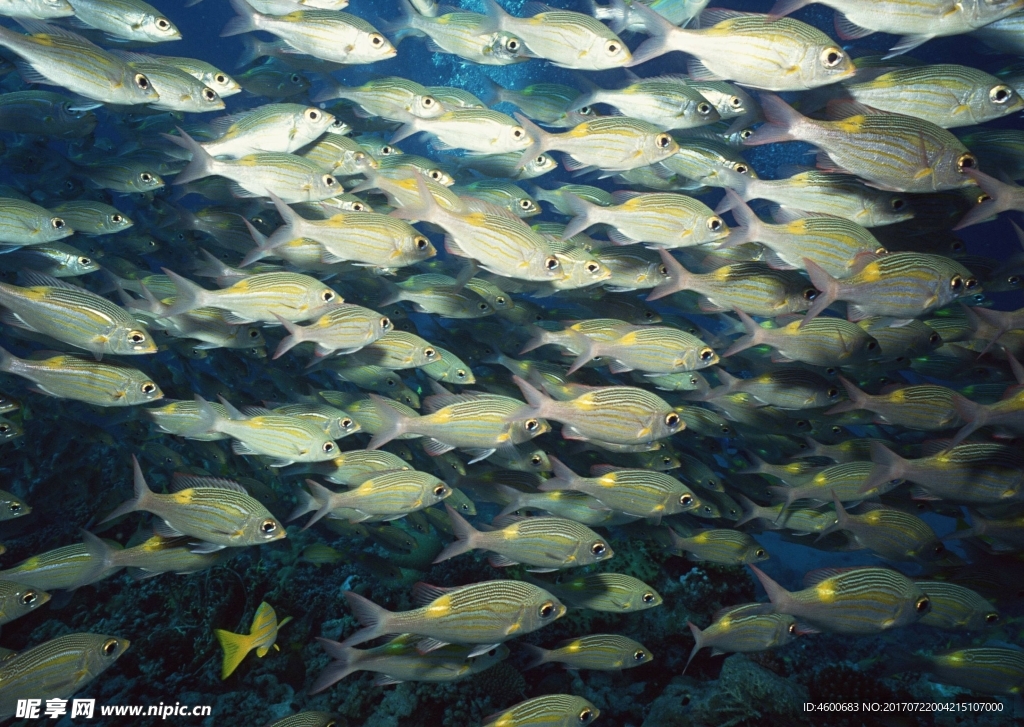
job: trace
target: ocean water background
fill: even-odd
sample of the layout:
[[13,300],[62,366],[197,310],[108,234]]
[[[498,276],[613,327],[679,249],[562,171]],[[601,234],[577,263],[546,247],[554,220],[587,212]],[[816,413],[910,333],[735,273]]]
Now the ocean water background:
[[[762,594],[746,571],[697,566],[681,558],[652,553],[639,540],[611,540],[618,554],[608,569],[644,573],[666,599],[664,607],[622,618],[589,613],[535,634],[527,640],[549,646],[564,637],[605,630],[635,637],[655,653],[654,663],[618,674],[565,672],[549,666],[518,676],[511,661],[487,679],[476,676],[470,685],[414,685],[373,689],[368,676],[353,676],[314,698],[303,693],[327,661],[313,636],[346,636],[355,626],[341,596],[341,588],[373,579],[350,565],[315,567],[295,561],[304,546],[332,540],[315,529],[268,547],[249,550],[224,566],[189,576],[164,575],[137,583],[122,575],[79,590],[67,603],[49,605],[4,628],[0,644],[16,650],[74,629],[119,634],[132,640],[132,647],[115,666],[80,694],[107,704],[213,704],[212,719],[181,718],[167,724],[261,725],[301,709],[336,710],[353,726],[460,727],[477,724],[485,704],[496,710],[527,696],[563,691],[585,695],[602,708],[601,727],[672,727],[667,721],[651,721],[651,705],[667,695],[680,714],[727,686],[720,676],[723,661],[702,651],[688,671],[693,686],[671,690],[692,645],[685,618],[707,625],[714,604],[732,605]],[[122,413],[109,417],[82,407],[21,395],[37,411],[17,445],[0,449],[0,474],[14,492],[27,494],[35,511],[31,517],[2,524],[6,565],[43,550],[78,541],[78,528],[88,527],[128,493],[130,448],[146,441]],[[395,59],[334,74],[344,85],[354,86],[381,75],[401,75],[428,85],[456,85],[482,96],[485,76],[510,89],[536,82],[575,83],[574,73],[537,61],[505,67],[481,67],[427,51],[421,39],[404,40]],[[797,682],[826,665],[867,661],[898,647],[937,649],[967,641],[919,627],[883,637],[808,636],[765,660],[781,681],[775,685],[777,699],[787,698],[780,682]],[[173,0],[150,0],[178,25],[184,40],[152,47],[153,52],[200,58],[232,73],[242,46],[238,38],[219,38],[220,29],[234,14],[225,0],[208,0],[190,9]],[[261,599],[272,603],[280,616],[296,617],[279,636],[280,651],[260,660],[251,655],[231,679],[220,681],[220,653],[211,629],[246,630]],[[815,568],[879,564],[868,552],[822,552],[768,532],[756,536],[772,555],[762,569],[789,589],[797,588],[804,573]],[[955,62],[994,72],[1013,59],[982,52],[974,39],[951,38],[933,40],[910,54],[924,62]],[[997,221],[960,232],[971,253],[1003,260],[1021,249],[1005,215]],[[783,165],[811,162],[806,145],[793,143],[748,149],[744,154],[761,177],[774,178]],[[436,567],[425,580],[451,586],[494,577],[494,572],[474,556]],[[376,24],[398,17],[398,3],[355,0],[348,10]],[[685,71],[684,55],[670,54],[636,69],[643,77]],[[814,5],[794,15],[834,35],[831,10]],[[893,36],[876,35],[846,46],[854,57],[892,46]],[[773,724],[767,696],[738,721],[723,724]],[[375,583],[371,592],[398,608],[408,587]],[[1024,306],[1020,293],[986,295],[995,309],[1010,310]],[[926,511],[922,516],[941,535],[954,529],[954,519]],[[225,100],[229,113],[266,102],[243,93]],[[717,6],[763,12],[772,4],[767,0],[712,3]],[[621,70],[587,75],[599,85],[613,86],[626,80]],[[400,144],[407,152],[434,155],[420,137]],[[534,181],[545,187],[572,179],[563,169]],[[229,466],[250,477],[261,475],[230,454]],[[134,522],[102,534],[126,542]],[[271,509],[280,516],[289,512],[284,487]],[[109,432],[111,441],[97,441],[86,432],[91,425]],[[985,126],[1019,128],[1022,119],[1015,116]],[[173,398],[189,398],[189,391],[181,385],[164,387]],[[284,359],[271,364],[287,373],[302,364]],[[186,462],[196,455],[188,443],[175,449]],[[583,2],[555,2],[557,6],[587,12]],[[1011,595],[1006,612],[1020,611],[1020,594]],[[525,15],[520,3],[506,4],[509,13]],[[212,363],[192,362],[196,366],[223,375]],[[154,272],[170,252],[150,259]],[[80,724],[65,717],[47,724]],[[719,191],[704,199],[714,208]],[[131,201],[119,201],[130,215]],[[965,717],[984,725],[985,717]],[[104,124],[97,135],[113,131]]]

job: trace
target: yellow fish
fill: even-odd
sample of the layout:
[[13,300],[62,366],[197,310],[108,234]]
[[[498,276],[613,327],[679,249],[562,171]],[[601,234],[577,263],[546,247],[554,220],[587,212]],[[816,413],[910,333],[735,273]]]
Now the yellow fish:
[[289,616],[278,622],[274,609],[267,602],[262,602],[256,611],[249,634],[238,634],[216,628],[214,632],[224,651],[224,660],[222,670],[222,680],[227,679],[240,664],[248,653],[255,649],[258,657],[262,658],[269,652],[270,648],[279,649],[275,642],[280,628],[292,619]]

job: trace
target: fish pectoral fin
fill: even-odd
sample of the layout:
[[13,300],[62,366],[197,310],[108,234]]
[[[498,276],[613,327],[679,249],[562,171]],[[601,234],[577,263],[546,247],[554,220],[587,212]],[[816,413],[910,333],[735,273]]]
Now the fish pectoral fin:
[[495,643],[493,644],[488,644],[478,645],[465,657],[468,659],[485,654],[491,650],[497,648],[501,644]]
[[448,645],[448,642],[446,642],[431,638],[424,638],[417,642],[416,647],[418,653],[422,654],[426,654]]
[[[259,646],[256,650],[257,657],[262,658],[268,653],[269,653],[270,647],[264,646]],[[273,645],[275,649],[280,650],[275,643],[274,645]]]

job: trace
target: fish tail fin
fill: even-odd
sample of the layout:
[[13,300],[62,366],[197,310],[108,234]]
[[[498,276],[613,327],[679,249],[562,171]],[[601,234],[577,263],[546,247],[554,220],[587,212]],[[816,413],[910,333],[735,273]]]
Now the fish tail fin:
[[640,17],[646,31],[651,37],[640,45],[632,54],[632,59],[625,65],[630,68],[674,50],[679,50],[672,41],[674,37],[678,36],[680,30],[665,18],[643,3],[632,3],[624,13],[625,18],[631,20],[635,17]]
[[729,233],[718,249],[729,249],[759,239],[763,230],[763,223],[740,195],[734,190],[727,188],[725,196],[738,227],[731,228]]
[[166,312],[166,316],[175,316],[205,306],[209,301],[209,291],[190,280],[164,267],[163,272],[170,278],[175,287],[176,293],[174,302]]
[[529,332],[530,337],[518,355],[522,355],[549,343],[549,331],[539,326],[532,326]]
[[104,541],[93,533],[83,529],[81,534],[86,550],[90,557],[89,567],[81,574],[78,585],[86,585],[95,582],[112,573],[107,572],[117,568],[113,558],[114,550]]
[[209,433],[212,431],[218,420],[218,416],[216,410],[204,399],[200,395],[196,394],[195,399],[199,412],[200,419],[195,425],[181,432],[180,435],[186,438]]
[[527,406],[523,408],[528,411],[528,415],[525,411],[523,413],[517,412],[513,414],[513,418],[518,418],[522,415],[545,418],[551,407],[553,400],[541,391],[530,384],[519,376],[513,376],[513,380],[519,388],[527,403]]
[[523,643],[519,646],[526,653],[527,659],[521,671],[525,671],[534,668],[548,662],[549,651],[535,645]]
[[580,477],[572,470],[555,457],[549,455],[549,460],[551,464],[553,477],[549,478],[537,486],[539,491],[548,491],[564,489],[574,489],[575,483],[579,481]]
[[787,16],[810,4],[814,0],[777,0],[771,9],[768,14],[769,19],[774,20]]
[[766,330],[759,325],[746,313],[737,309],[735,312],[743,325],[745,330],[745,335],[740,338],[731,345],[725,352],[721,354],[721,358],[726,358],[748,349],[766,342]]
[[448,544],[432,562],[439,563],[475,549],[475,541],[479,532],[452,507],[446,506],[455,538],[453,542]]
[[485,18],[477,28],[476,32],[481,33],[493,32],[502,29],[506,28],[509,20],[514,19],[494,0],[483,0]]
[[419,117],[414,116],[411,114],[401,114],[403,123],[394,133],[388,142],[393,145],[398,143],[422,131],[423,127]]
[[692,284],[693,274],[689,271],[674,257],[667,250],[659,248],[658,252],[667,270],[668,281],[656,286],[647,297],[647,301],[654,301],[680,291],[688,289]]
[[314,512],[319,509],[320,505],[312,495],[301,487],[296,487],[295,494],[298,503],[287,517],[287,522],[291,522],[310,512]]
[[382,422],[380,430],[372,438],[366,449],[377,449],[396,438],[406,433],[409,418],[388,405],[382,396],[374,394],[369,395],[375,407],[376,411]]
[[134,490],[134,497],[116,508],[105,518],[97,524],[102,524],[132,512],[144,510],[153,493],[146,482],[137,458],[133,454]]
[[343,642],[341,646],[353,646],[379,637],[387,633],[390,612],[362,596],[352,591],[343,591],[344,595],[349,604],[353,615],[363,628],[353,634]]
[[333,508],[332,505],[333,492],[324,486],[311,479],[307,479],[306,483],[309,488],[309,494],[313,504],[316,504],[319,508],[305,525],[302,529],[307,530],[318,521],[329,514]]
[[261,232],[248,220],[243,218],[243,220],[257,246],[245,255],[238,266],[243,268],[265,258],[274,255],[273,250],[277,245]]
[[[952,398],[953,406],[960,418],[967,422],[955,435],[950,446],[955,446],[963,441],[973,433],[987,424],[989,411],[987,407],[977,403],[959,394],[954,394]],[[0,369],[2,369],[2,363],[0,363]]]
[[529,161],[538,157],[542,154],[550,149],[553,142],[553,135],[545,131],[535,124],[523,114],[517,113],[514,116],[532,140],[530,145],[522,154],[516,165],[517,170],[522,169]]
[[775,94],[765,93],[760,95],[760,100],[767,123],[758,128],[753,135],[744,141],[745,145],[751,146],[795,140],[799,138],[797,134],[800,128],[807,122],[806,118]]
[[349,646],[343,646],[341,643],[317,636],[317,641],[322,645],[325,651],[332,660],[318,677],[312,686],[309,693],[314,694],[324,691],[335,683],[343,679],[354,672],[360,670],[358,664],[363,653],[362,651]]
[[690,621],[686,622],[695,641],[694,647],[691,652],[682,672],[684,675],[688,668],[688,667],[698,652],[704,647],[703,634],[702,630]]
[[839,293],[839,281],[832,276],[819,265],[808,258],[804,258],[803,262],[811,282],[820,293],[812,303],[800,325],[802,326],[811,321],[837,300]]
[[568,370],[566,374],[571,375],[595,358],[602,355],[600,348],[600,344],[582,333],[573,332],[572,336],[573,340],[573,345],[579,349],[579,353]]
[[418,221],[435,223],[445,218],[445,211],[437,202],[422,176],[417,176],[417,187],[420,200],[418,204],[408,205],[399,208],[391,212],[391,216],[408,221]]
[[484,75],[483,79],[485,86],[483,93],[479,96],[484,103],[489,107],[493,106],[504,101],[504,93],[508,90],[490,78]]
[[[243,50],[236,61],[235,68],[243,68],[265,55],[265,47],[263,42],[251,35],[246,35],[241,39],[243,46]],[[229,25],[236,20],[236,19],[229,21]],[[237,20],[243,20],[242,18],[238,18]]]
[[789,509],[797,498],[795,488],[788,486],[771,486],[767,488],[774,502],[781,502],[782,506],[775,520],[776,524],[783,521]]
[[258,12],[244,0],[229,0],[232,7],[238,15],[228,21],[221,32],[220,37],[227,37],[255,31],[259,28],[259,20],[260,16]]
[[[718,170],[719,178],[728,189],[734,191],[741,200],[747,200],[751,184],[754,180],[748,175],[737,172],[734,170],[723,167]],[[715,209],[716,214],[722,214],[734,209],[735,198],[727,194]]]
[[888,482],[900,479],[905,476],[907,468],[907,461],[903,458],[879,442],[870,442],[870,459],[873,465],[868,477],[862,485],[859,492],[866,492],[877,488]]
[[744,524],[760,517],[760,506],[741,493],[735,493],[736,498],[742,509],[742,516],[732,525],[735,529]]
[[870,397],[862,390],[843,376],[839,376],[839,381],[846,391],[850,401],[840,402],[827,411],[828,414],[836,414],[861,409],[866,409]]
[[974,169],[967,169],[964,173],[975,181],[989,199],[979,203],[968,212],[952,230],[959,230],[980,223],[1003,212],[1015,209],[1015,185],[1011,185]]
[[274,353],[272,359],[276,360],[293,348],[305,340],[304,333],[304,328],[274,313],[279,322],[287,331],[289,335],[282,339]]
[[224,652],[221,675],[221,679],[225,680],[234,672],[254,646],[253,637],[248,634],[238,634],[220,629],[214,629],[214,633]]
[[330,76],[322,78],[324,85],[310,100],[313,103],[319,103],[334,100],[342,97],[341,95],[347,88]]
[[831,492],[836,515],[836,520],[830,525],[821,530],[818,534],[816,542],[821,540],[831,533],[846,529],[849,523],[849,516],[834,488]]
[[4,348],[0,347],[0,371],[9,372],[13,371],[14,365],[20,360]]
[[785,609],[791,606],[793,602],[790,593],[754,565],[748,564],[748,567],[752,570],[766,592],[771,603],[775,608],[776,612],[783,613],[789,613]]
[[563,193],[563,199],[574,215],[563,231],[561,237],[563,241],[567,240],[582,232],[598,221],[594,217],[596,212],[600,211],[601,207],[570,193]]
[[176,127],[179,133],[179,137],[163,133],[164,138],[192,153],[192,158],[188,165],[175,177],[173,184],[178,185],[186,184],[215,174],[215,159],[197,142],[193,139],[180,127]]

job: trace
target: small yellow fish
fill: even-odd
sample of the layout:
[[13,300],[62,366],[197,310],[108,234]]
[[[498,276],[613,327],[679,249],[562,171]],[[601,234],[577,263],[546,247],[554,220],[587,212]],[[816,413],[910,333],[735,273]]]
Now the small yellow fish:
[[228,678],[237,668],[248,653],[255,649],[258,657],[263,658],[271,649],[280,650],[275,642],[280,628],[292,619],[289,616],[278,622],[274,609],[266,602],[262,602],[256,610],[249,634],[238,634],[217,628],[213,631],[224,651],[224,660],[222,670],[222,680]]

